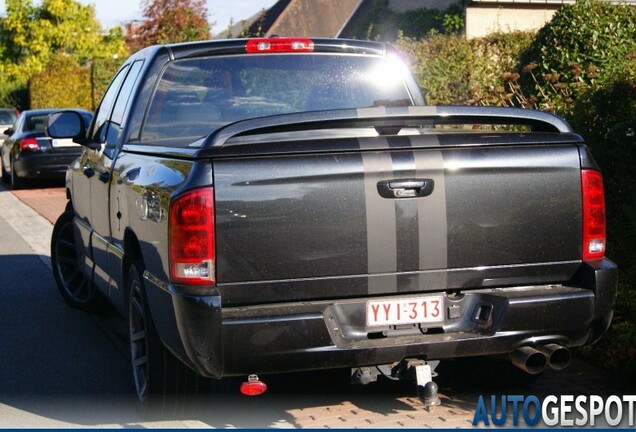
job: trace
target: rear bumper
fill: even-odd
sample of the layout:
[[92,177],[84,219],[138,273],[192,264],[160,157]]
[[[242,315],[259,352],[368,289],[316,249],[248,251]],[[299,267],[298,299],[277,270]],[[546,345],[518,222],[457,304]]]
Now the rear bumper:
[[260,373],[270,373],[331,368],[364,366],[396,362],[408,357],[439,359],[508,353],[521,346],[546,344],[554,342],[567,346],[578,346],[592,343],[599,339],[609,326],[616,294],[617,268],[610,260],[591,265],[584,265],[574,285],[549,285],[471,290],[459,296],[445,296],[446,320],[441,326],[422,332],[419,328],[367,330],[365,320],[366,298],[229,308],[221,308],[219,296],[191,297],[172,294],[176,321],[180,336],[180,341],[164,339],[173,351],[200,374],[211,377]]
[[15,160],[14,164],[14,168],[19,177],[26,178],[63,178],[69,166],[81,153],[36,153],[23,156]]

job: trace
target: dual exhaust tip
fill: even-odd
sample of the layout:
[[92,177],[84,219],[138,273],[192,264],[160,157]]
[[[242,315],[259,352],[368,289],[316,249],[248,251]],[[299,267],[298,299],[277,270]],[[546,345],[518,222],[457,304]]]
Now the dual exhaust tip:
[[547,367],[557,370],[561,370],[567,367],[571,360],[571,354],[568,348],[553,343],[551,344],[533,347],[527,346],[522,347],[510,353],[509,357],[513,365],[522,370],[530,374],[535,375],[540,373]]

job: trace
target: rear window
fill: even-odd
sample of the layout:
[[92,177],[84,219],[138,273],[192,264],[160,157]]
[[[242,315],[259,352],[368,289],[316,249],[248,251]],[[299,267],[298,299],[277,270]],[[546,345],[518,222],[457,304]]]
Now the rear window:
[[46,124],[48,116],[48,113],[44,114],[33,115],[27,118],[23,128],[25,132],[44,132],[46,129]]
[[149,108],[141,139],[155,143],[176,138],[190,138],[180,140],[185,144],[207,135],[226,124],[254,117],[317,110],[369,107],[387,105],[395,106],[414,105],[405,82],[408,72],[402,64],[389,58],[358,55],[324,54],[317,53],[302,55],[248,55],[189,59],[171,62],[162,74]]

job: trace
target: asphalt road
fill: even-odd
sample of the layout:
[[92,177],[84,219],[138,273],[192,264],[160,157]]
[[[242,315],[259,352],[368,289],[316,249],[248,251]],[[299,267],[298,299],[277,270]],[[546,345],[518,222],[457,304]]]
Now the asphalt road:
[[575,358],[571,367],[562,372],[549,371],[528,387],[491,388],[483,384],[477,385],[469,379],[474,372],[454,363],[440,367],[439,383],[442,406],[427,411],[416,397],[414,386],[385,380],[365,387],[348,385],[342,373],[293,374],[266,378],[270,390],[262,397],[249,399],[238,394],[239,380],[225,380],[220,383],[211,383],[211,395],[192,402],[191,410],[161,419],[145,418],[138,413],[122,333],[123,321],[111,312],[100,316],[89,315],[66,306],[58,294],[50,269],[49,242],[52,224],[0,185],[0,428],[225,428],[229,427],[248,428],[401,428],[443,428],[470,427],[479,395],[502,394],[548,395],[553,394],[633,394],[636,386]]

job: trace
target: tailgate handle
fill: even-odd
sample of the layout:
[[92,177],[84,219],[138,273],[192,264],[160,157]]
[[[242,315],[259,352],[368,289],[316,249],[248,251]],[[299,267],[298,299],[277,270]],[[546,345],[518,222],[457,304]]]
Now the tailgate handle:
[[425,197],[432,194],[434,187],[434,179],[395,179],[395,180],[378,181],[377,188],[380,196],[391,199],[394,198],[412,198]]

